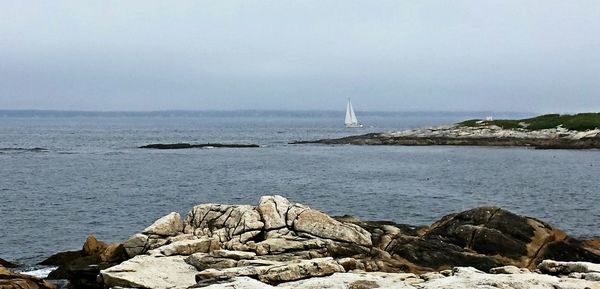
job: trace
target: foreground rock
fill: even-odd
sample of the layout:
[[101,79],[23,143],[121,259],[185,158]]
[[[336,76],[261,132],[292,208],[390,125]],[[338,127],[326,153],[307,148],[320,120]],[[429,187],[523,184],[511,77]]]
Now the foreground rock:
[[55,289],[57,287],[43,280],[28,275],[20,274],[12,272],[5,268],[0,266],[0,289]]
[[456,125],[448,125],[435,127],[402,131],[381,133],[373,133],[334,139],[324,139],[312,141],[296,141],[291,144],[319,143],[324,144],[383,145],[402,145],[413,146],[446,145],[491,146],[523,146],[547,149],[583,149],[600,148],[600,129],[585,131],[573,131],[560,128],[537,130],[533,131],[524,129],[506,129],[493,125],[472,127]]
[[155,289],[178,288],[186,288],[196,284],[195,277],[197,270],[192,266],[184,262],[184,256],[176,256],[157,258],[152,256],[142,255],[135,257],[116,266],[101,271],[99,277],[99,281],[112,287],[118,286],[128,288],[151,288]]
[[138,148],[155,149],[178,149],[201,148],[257,148],[261,146],[254,144],[231,144],[211,143],[201,144],[179,143],[174,143],[172,144],[152,144],[141,146]]
[[59,266],[58,269],[49,274],[48,279],[54,280],[61,279],[66,279],[70,280],[72,288],[102,288],[102,285],[97,282],[97,276],[102,269],[108,268],[121,262],[127,259],[123,245],[115,243],[111,244],[107,244],[98,240],[90,234],[87,238],[83,246],[82,250],[78,251],[65,252],[56,254],[41,262],[42,265],[50,265]]
[[[307,206],[291,202],[280,196],[263,196],[257,206],[241,205],[201,204],[192,208],[183,221],[177,213],[169,214],[123,243],[123,249],[131,260],[101,271],[99,280],[107,287],[164,288],[180,288],[210,286],[223,286],[230,283],[251,288],[259,282],[267,288],[273,285],[286,286],[293,281],[301,282],[297,286],[316,286],[318,278],[346,272],[385,272],[398,274],[387,275],[384,285],[404,282],[402,286],[426,282],[434,288],[451,288],[436,281],[450,274],[430,273],[460,267],[476,267],[461,278],[460,288],[480,288],[480,278],[490,278],[499,284],[517,284],[542,278],[549,284],[559,284],[556,277],[541,274],[501,279],[478,271],[501,273],[528,273],[545,259],[600,263],[600,257],[586,245],[548,224],[532,218],[517,215],[495,207],[483,207],[445,216],[427,229],[381,221],[364,221],[351,216],[333,218]],[[374,274],[350,287],[349,283],[337,283],[333,288],[376,288],[372,281]],[[399,280],[406,272],[414,277]],[[87,250],[97,252],[92,245]]]

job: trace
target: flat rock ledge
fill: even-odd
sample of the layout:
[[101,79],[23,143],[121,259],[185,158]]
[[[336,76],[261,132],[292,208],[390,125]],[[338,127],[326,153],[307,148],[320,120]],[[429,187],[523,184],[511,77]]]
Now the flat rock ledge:
[[151,149],[180,149],[201,148],[259,148],[260,146],[256,144],[231,144],[211,143],[201,144],[179,143],[174,143],[170,144],[150,144],[138,147],[140,148]]
[[169,213],[122,244],[128,260],[100,271],[97,281],[105,288],[353,288],[600,288],[600,255],[586,243],[570,237],[553,226],[533,218],[517,215],[499,208],[483,207],[448,215],[428,227],[417,227],[384,221],[364,221],[352,216],[333,217],[304,205],[277,196],[262,196],[257,206],[245,205],[201,204],[193,207],[183,220],[177,213]]
[[392,132],[366,134],[341,138],[291,142],[291,144],[305,144],[309,143],[328,144],[378,145],[398,145],[413,146],[446,145],[485,146],[520,146],[533,147],[541,149],[595,149],[600,148],[600,129],[581,131],[568,130],[560,127],[552,129],[533,130],[521,129],[506,129],[493,125],[486,125],[474,127],[455,125],[443,125],[434,127]]

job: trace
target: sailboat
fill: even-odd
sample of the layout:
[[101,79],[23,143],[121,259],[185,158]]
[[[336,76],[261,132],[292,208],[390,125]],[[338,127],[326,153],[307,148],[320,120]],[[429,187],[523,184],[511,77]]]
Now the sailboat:
[[350,100],[348,100],[345,118],[345,126],[348,128],[361,128],[364,126],[363,125],[359,123],[354,111],[351,103]]

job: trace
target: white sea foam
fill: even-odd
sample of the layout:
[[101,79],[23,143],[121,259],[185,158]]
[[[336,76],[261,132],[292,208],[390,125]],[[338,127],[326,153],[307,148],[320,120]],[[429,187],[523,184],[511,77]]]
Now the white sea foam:
[[53,271],[59,267],[53,266],[50,267],[46,267],[28,271],[21,271],[17,273],[19,273],[32,276],[39,278],[45,278]]

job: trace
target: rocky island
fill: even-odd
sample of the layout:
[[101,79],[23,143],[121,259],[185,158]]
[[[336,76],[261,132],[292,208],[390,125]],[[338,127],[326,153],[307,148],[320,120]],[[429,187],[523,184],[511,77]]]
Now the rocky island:
[[[90,235],[81,250],[56,254],[43,263],[60,266],[47,279],[70,279],[69,288],[247,288],[404,288],[408,289],[425,288],[600,288],[600,248],[597,241],[584,241],[576,239],[549,224],[531,217],[521,216],[496,207],[482,207],[447,215],[429,226],[418,227],[386,221],[367,221],[351,216],[333,217],[302,204],[292,202],[281,196],[263,196],[256,206],[246,205],[201,204],[193,207],[184,219],[177,213],[170,213],[121,244],[104,244]],[[56,288],[57,281],[35,279],[0,268],[0,288]]]
[[490,146],[520,146],[533,147],[541,149],[600,149],[600,113],[583,113],[574,115],[560,115],[556,114],[544,115],[532,118],[515,120],[470,120],[456,124],[401,131],[368,134],[332,139],[323,139],[311,141],[296,141],[291,144],[304,144],[308,143],[331,144],[376,145],[401,145],[412,146],[445,145]]
[[138,147],[140,148],[149,149],[178,149],[201,148],[259,148],[260,146],[256,144],[229,144],[215,143],[197,144],[183,143],[179,143],[163,144],[160,143],[156,144],[150,144]]

